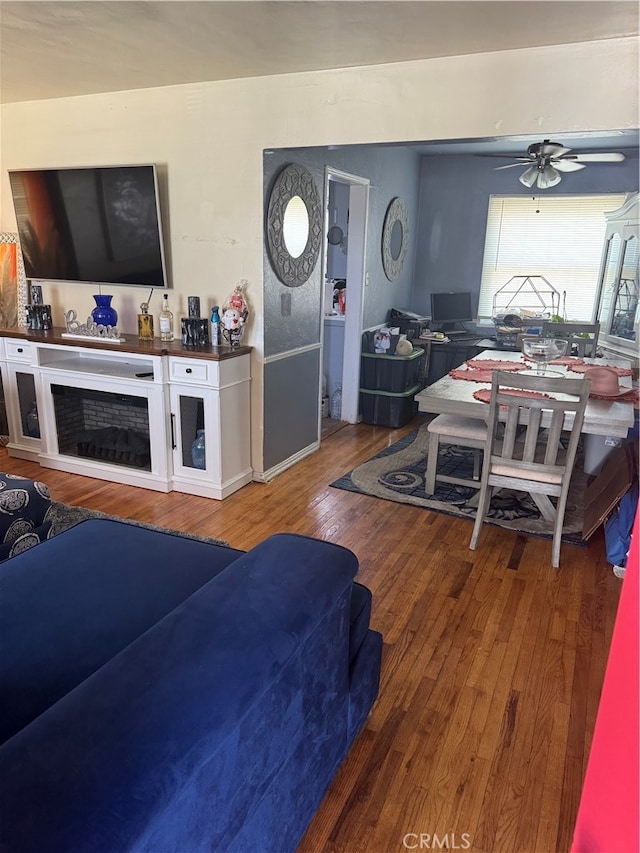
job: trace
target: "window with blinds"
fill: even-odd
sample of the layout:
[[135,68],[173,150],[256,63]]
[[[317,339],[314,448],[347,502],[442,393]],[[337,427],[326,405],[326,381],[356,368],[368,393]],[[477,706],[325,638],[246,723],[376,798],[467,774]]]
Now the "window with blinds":
[[543,276],[560,293],[560,310],[566,305],[566,318],[571,321],[592,321],[606,224],[604,213],[620,208],[626,197],[625,193],[539,197],[523,196],[490,196],[478,312],[479,319],[492,318],[495,293],[514,276]]

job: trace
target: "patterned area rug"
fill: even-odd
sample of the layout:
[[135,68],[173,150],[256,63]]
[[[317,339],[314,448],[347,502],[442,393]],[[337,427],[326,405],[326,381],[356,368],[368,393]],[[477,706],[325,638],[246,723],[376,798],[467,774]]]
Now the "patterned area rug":
[[127,519],[82,507],[73,506],[53,501],[47,517],[52,520],[51,536],[56,535],[86,519],[93,518],[107,518],[150,529],[169,533],[187,538],[229,547],[229,543],[223,540],[174,530],[159,526]]
[[[474,520],[476,512],[474,501],[478,495],[478,490],[437,481],[435,496],[425,496],[425,478],[428,441],[427,423],[331,484],[337,488],[397,502],[410,504],[434,511]],[[492,498],[488,523],[525,533],[551,539],[553,534],[552,525],[541,517],[537,507],[527,494],[510,490],[502,490]],[[582,538],[583,500],[587,477],[583,470],[583,458],[579,451],[570,488],[564,522],[563,542],[586,545]],[[438,469],[439,473],[471,479],[472,474],[473,450],[461,447],[441,445]]]

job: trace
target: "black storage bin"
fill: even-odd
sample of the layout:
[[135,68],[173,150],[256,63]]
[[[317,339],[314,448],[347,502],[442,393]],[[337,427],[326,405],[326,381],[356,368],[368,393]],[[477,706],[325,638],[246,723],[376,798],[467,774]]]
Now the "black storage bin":
[[394,393],[360,388],[360,407],[362,420],[365,424],[386,426],[396,428],[407,424],[417,412],[419,406],[414,398],[421,389],[421,385],[417,384],[402,393]]
[[361,353],[361,389],[396,393],[403,392],[408,388],[416,384],[421,372],[425,353],[423,349],[417,348],[407,356],[366,353]]

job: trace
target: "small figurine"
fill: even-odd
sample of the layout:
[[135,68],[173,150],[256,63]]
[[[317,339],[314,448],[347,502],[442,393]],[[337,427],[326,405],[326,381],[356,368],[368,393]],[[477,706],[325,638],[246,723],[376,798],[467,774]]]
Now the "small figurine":
[[228,341],[231,346],[235,346],[239,344],[243,334],[244,318],[238,309],[229,307],[224,310],[221,317],[221,322],[223,335]]
[[236,287],[224,306],[220,319],[222,334],[225,340],[232,346],[238,346],[242,339],[244,332],[244,327],[249,315],[247,303],[243,292],[247,284],[246,280],[242,280]]

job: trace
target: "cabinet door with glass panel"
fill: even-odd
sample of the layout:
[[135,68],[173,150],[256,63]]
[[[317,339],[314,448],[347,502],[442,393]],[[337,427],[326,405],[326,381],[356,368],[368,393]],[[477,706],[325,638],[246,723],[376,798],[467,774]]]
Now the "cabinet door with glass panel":
[[191,494],[222,499],[250,481],[253,474],[250,461],[249,406],[250,361],[248,353],[220,360],[178,357],[169,357],[171,417],[171,436],[173,467],[173,489]]
[[172,384],[170,388],[171,408],[171,432],[174,476],[184,481],[218,482],[220,477],[217,463],[218,429],[218,421],[217,410],[219,406],[218,395],[214,390]]
[[10,440],[8,445],[14,454],[30,459],[36,459],[41,449],[41,429],[39,405],[39,380],[35,346],[19,339],[2,339],[0,351],[2,358],[1,370],[5,409]]
[[634,193],[620,209],[607,216],[608,221],[600,276],[600,289],[597,318],[600,323],[600,341],[617,349],[636,354],[640,333],[639,289],[640,285],[639,242],[640,227],[638,217],[639,195]]

